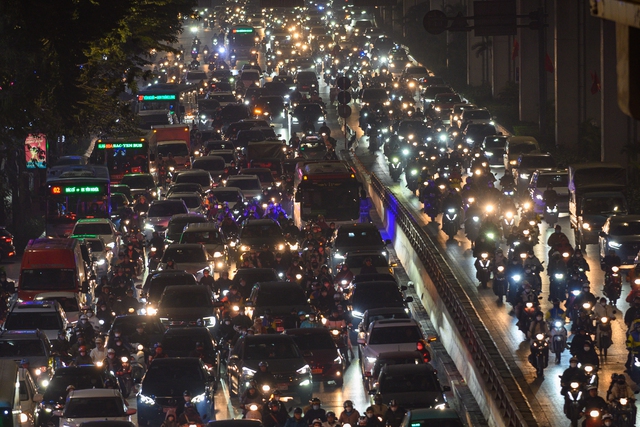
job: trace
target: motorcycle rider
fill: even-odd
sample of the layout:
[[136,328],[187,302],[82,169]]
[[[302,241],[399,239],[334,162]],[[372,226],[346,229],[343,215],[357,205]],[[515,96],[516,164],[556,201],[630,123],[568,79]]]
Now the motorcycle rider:
[[344,409],[340,415],[338,421],[342,424],[349,424],[352,426],[356,425],[360,417],[360,413],[355,409],[352,400],[346,400],[343,405]]
[[429,363],[431,360],[431,356],[427,342],[425,339],[421,339],[417,341],[416,346],[416,350],[421,353],[424,363]]
[[622,263],[620,258],[613,249],[610,249],[607,254],[603,259],[601,266],[602,270],[606,272],[610,272],[612,267],[615,266],[620,267]]
[[92,360],[93,364],[95,364],[98,362],[102,362],[107,356],[107,350],[104,345],[104,341],[102,337],[95,338],[96,347],[90,350],[89,356]]
[[259,391],[256,386],[256,380],[251,380],[250,384],[244,392],[240,398],[240,403],[244,413],[248,411],[250,404],[254,404],[262,405],[263,395]]
[[287,421],[288,415],[280,410],[280,405],[278,401],[273,400],[268,403],[268,410],[263,415],[262,423],[264,427],[283,427]]
[[387,405],[383,403],[382,397],[379,392],[374,397],[374,404],[370,406],[373,410],[375,416],[378,417],[383,420],[388,409]]
[[105,371],[110,372],[116,372],[121,371],[122,367],[120,358],[116,357],[116,351],[112,348],[107,348],[107,355],[106,359],[104,359],[103,363],[103,367]]
[[546,337],[550,336],[549,335],[549,330],[548,325],[544,318],[542,311],[538,311],[536,314],[535,319],[531,322],[528,333],[528,337],[532,340],[536,337],[537,334],[542,334]]
[[322,423],[322,427],[340,427],[340,425],[337,420],[337,418],[334,412],[333,411],[329,411],[326,413],[327,419],[328,420]]
[[141,344],[146,347],[149,347],[151,343],[151,339],[149,335],[145,330],[143,323],[137,323],[135,331],[131,335],[127,337],[130,343],[134,343]]
[[91,365],[94,363],[92,357],[88,354],[87,347],[83,345],[78,348],[78,354],[72,363],[72,366]]
[[308,424],[302,418],[302,412],[303,414],[302,408],[298,407],[296,407],[293,411],[293,417],[287,419],[286,423],[285,423],[284,427],[308,427]]
[[376,416],[374,410],[372,406],[368,406],[365,411],[366,421],[366,427],[384,427],[384,426],[381,421]]
[[607,304],[607,300],[605,297],[601,297],[598,303],[594,307],[593,309],[596,319],[599,319],[603,317],[607,317],[611,320],[616,320],[615,314],[617,314],[617,310],[614,306]]
[[259,369],[254,375],[253,379],[260,388],[263,385],[268,385],[274,387],[276,383],[275,377],[269,369],[268,362],[264,361],[259,361]]
[[343,281],[346,281],[346,286],[352,281],[354,276],[346,263],[342,263],[339,268],[339,272],[335,275],[334,282],[339,286],[343,286]]
[[589,266],[580,249],[575,249],[574,253],[568,261],[567,266],[570,271],[581,271],[581,276],[586,277],[586,272],[590,271]]
[[583,401],[583,408],[582,413],[587,414],[593,410],[597,410],[601,413],[605,411],[608,406],[606,401],[602,397],[598,396],[597,386],[592,385],[588,387],[588,395]]
[[569,244],[569,240],[567,236],[562,232],[562,227],[557,223],[555,227],[555,232],[550,235],[547,241],[547,245],[554,249],[558,249],[557,247],[562,245]]
[[[597,368],[599,365],[599,358],[591,341],[585,341],[582,348],[578,349],[575,356],[579,361],[582,365],[592,365]],[[572,347],[574,345],[572,342]]]
[[199,282],[199,284],[208,286],[212,291],[213,292],[215,292],[215,282],[214,278],[210,275],[210,270],[206,267],[203,271],[203,275]]
[[219,272],[219,277],[214,283],[214,292],[217,294],[222,294],[222,291],[229,290],[233,282],[229,277],[229,270],[223,270]]
[[543,201],[545,204],[545,206],[552,207],[557,205],[558,194],[557,193],[554,189],[553,184],[549,183],[546,189],[543,194]]
[[564,322],[565,320],[565,311],[560,308],[560,300],[556,298],[553,300],[553,304],[552,308],[548,310],[545,314],[545,320],[549,322],[556,320],[560,320]]
[[322,327],[322,323],[317,321],[316,318],[316,314],[314,313],[310,313],[307,319],[301,323],[300,328],[315,328]]
[[384,425],[391,427],[400,427],[404,418],[406,414],[406,410],[404,408],[400,408],[398,403],[395,399],[390,401],[389,408],[386,413],[383,419]]
[[503,190],[509,188],[515,188],[515,180],[513,174],[506,171],[505,171],[504,175],[500,178],[499,182],[501,187]]
[[561,376],[561,393],[564,397],[569,390],[571,382],[577,382],[583,386],[587,380],[584,370],[578,366],[578,360],[575,356],[570,359],[570,366],[565,370]]
[[310,401],[310,405],[306,408],[304,408],[304,414],[303,419],[311,426],[315,420],[319,419],[323,422],[327,421],[326,413],[325,409],[321,408],[321,400],[317,397],[313,397]]
[[624,318],[624,322],[629,330],[632,324],[636,319],[640,319],[640,294],[633,299],[633,304],[625,313]]

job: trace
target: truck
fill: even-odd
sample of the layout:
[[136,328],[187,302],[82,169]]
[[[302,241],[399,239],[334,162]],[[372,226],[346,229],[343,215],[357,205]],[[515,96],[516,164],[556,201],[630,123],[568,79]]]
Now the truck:
[[569,166],[569,178],[568,182],[570,223],[575,235],[575,247],[586,250],[586,245],[598,243],[599,235],[607,218],[614,215],[626,215],[628,211],[627,203],[623,192],[626,185],[626,170],[621,165],[613,163],[587,163]]
[[[157,159],[157,155],[161,153],[165,162],[170,152],[173,156],[176,163],[174,168],[176,171],[190,169],[192,153],[189,126],[182,124],[175,125],[164,125],[152,126],[152,131],[149,140],[150,151],[153,155],[154,160]],[[156,170],[155,160],[149,169]]]

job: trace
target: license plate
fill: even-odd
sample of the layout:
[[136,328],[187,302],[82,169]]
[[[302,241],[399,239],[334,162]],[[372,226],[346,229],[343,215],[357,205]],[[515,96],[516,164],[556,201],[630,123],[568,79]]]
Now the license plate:
[[312,369],[312,374],[321,374],[323,373],[323,369],[321,368],[315,368],[317,369]]
[[288,385],[287,383],[283,383],[281,384],[277,384],[277,389],[281,391],[285,391],[288,390]]

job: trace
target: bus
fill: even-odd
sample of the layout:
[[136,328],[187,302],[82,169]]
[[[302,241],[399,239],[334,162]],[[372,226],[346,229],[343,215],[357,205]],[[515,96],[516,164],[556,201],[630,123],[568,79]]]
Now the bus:
[[135,112],[139,118],[139,126],[143,129],[150,129],[154,125],[163,125],[185,123],[193,123],[197,116],[198,106],[198,89],[195,85],[166,84],[157,84],[149,86],[139,91],[136,98],[135,107]]
[[100,139],[96,141],[94,148],[89,159],[90,164],[106,166],[109,172],[110,182],[116,184],[120,182],[125,174],[132,173],[149,173],[149,169],[150,161],[154,161],[153,156],[150,152],[149,137],[133,137],[131,138],[120,138]]
[[45,186],[46,196],[45,232],[48,237],[66,237],[70,235],[78,219],[93,218],[110,218],[110,185],[109,172],[106,166],[98,165],[87,165],[79,166],[68,166],[66,170],[48,179]]
[[252,26],[246,25],[236,25],[231,28],[227,36],[228,46],[227,53],[228,51],[228,59],[230,59],[231,52],[235,50],[236,58],[238,60],[246,60],[250,59],[252,55],[252,51],[257,51],[256,45],[260,40],[259,35]]
[[343,161],[302,161],[297,164],[294,180],[295,190],[293,215],[296,225],[301,227],[308,221],[316,221],[319,215],[323,215],[327,222],[350,223],[359,219],[360,191],[363,185],[357,180],[355,171]]

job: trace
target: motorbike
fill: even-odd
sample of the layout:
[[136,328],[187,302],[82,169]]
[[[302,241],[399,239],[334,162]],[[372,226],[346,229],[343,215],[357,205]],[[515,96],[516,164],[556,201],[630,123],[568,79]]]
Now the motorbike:
[[559,213],[558,212],[558,208],[557,204],[553,204],[555,205],[545,205],[544,215],[544,219],[550,227],[554,226],[554,225],[558,220]]
[[612,305],[616,306],[617,302],[621,295],[621,291],[622,283],[621,276],[619,272],[619,267],[613,265],[610,270],[605,273],[603,293],[610,301]]
[[495,269],[494,274],[494,278],[492,284],[493,289],[494,293],[498,298],[498,303],[502,304],[507,287],[507,281],[505,275],[505,267],[501,265]]
[[435,221],[439,211],[439,201],[438,197],[434,195],[430,195],[423,200],[424,206],[423,210],[426,215],[429,216],[432,222]]
[[508,284],[507,296],[507,300],[511,305],[515,307],[518,299],[518,293],[521,288],[521,282],[523,278],[520,274],[516,274],[509,276],[507,280]]
[[514,212],[510,211],[505,212],[501,221],[502,230],[503,238],[506,239],[511,233],[516,224],[515,223],[515,217]]
[[535,336],[532,342],[531,346],[531,350],[530,361],[536,369],[537,376],[540,378],[544,376],[544,368],[548,365],[548,361],[549,345],[547,339],[544,334],[540,333]]
[[460,229],[460,221],[459,217],[460,211],[459,209],[452,207],[448,207],[443,215],[442,224],[442,229],[451,241]]
[[541,290],[542,284],[539,270],[537,265],[526,265],[525,270],[525,280],[529,282],[536,293],[538,295],[541,293],[542,289]]
[[401,158],[397,155],[393,155],[389,160],[388,165],[389,169],[389,173],[391,177],[394,182],[398,182],[399,178],[403,171]]
[[517,326],[527,337],[531,323],[535,317],[538,310],[538,306],[535,302],[527,301],[521,308],[521,312],[519,316],[519,320]]
[[348,330],[346,327],[341,329],[335,328],[331,328],[330,332],[340,354],[348,365],[350,362],[350,358],[348,344],[347,342],[348,338]]
[[235,54],[231,54],[230,59],[230,63],[231,67],[235,67],[237,63],[237,58]]
[[611,319],[605,316],[597,320],[596,330],[597,346],[599,349],[601,356],[607,357],[608,348],[612,345],[612,334]]
[[477,239],[479,235],[481,223],[481,219],[479,215],[466,215],[464,223],[465,234],[471,243],[472,248],[473,248]]
[[162,253],[160,253],[156,247],[152,246],[149,249],[147,266],[150,272],[156,270],[160,262],[162,257]]
[[585,376],[587,380],[584,385],[585,392],[589,386],[595,386],[597,387],[599,382],[597,373],[597,369],[594,365],[586,364],[581,366],[584,371]]
[[123,397],[128,398],[134,390],[134,384],[132,372],[132,367],[128,356],[123,356],[121,359],[122,365],[121,369],[116,372],[116,376],[119,388]]
[[146,371],[146,362],[150,354],[148,350],[141,344],[132,343],[132,345],[136,350],[136,352],[131,354],[130,361],[131,366],[132,370],[132,376],[135,383],[140,383]]
[[486,288],[491,276],[492,263],[488,253],[483,252],[480,257],[476,260],[475,264],[476,270],[476,277],[481,284],[482,288]]
[[599,427],[603,425],[602,416],[603,416],[603,412],[597,409],[590,409],[585,415],[585,419],[583,425],[585,427]]
[[612,413],[618,427],[631,427],[635,425],[635,405],[634,401],[627,398],[619,398],[614,401],[611,405]]
[[561,363],[561,356],[566,347],[567,335],[567,331],[564,324],[564,321],[560,319],[552,319],[550,323],[551,323],[550,333],[551,337],[551,350],[556,356],[555,361],[556,365]]
[[579,382],[573,382],[570,384],[570,388],[565,395],[565,400],[564,411],[567,418],[570,419],[572,427],[578,427],[578,422],[581,417],[582,402],[583,398],[583,393],[581,385]]
[[243,419],[247,419],[256,420],[262,421],[262,405],[259,405],[255,403],[254,403],[247,405],[249,406],[244,409]]
[[567,292],[566,275],[562,272],[556,272],[551,275],[549,279],[550,283],[549,287],[550,291],[549,300],[552,301],[557,298],[560,301],[565,301],[567,297]]

